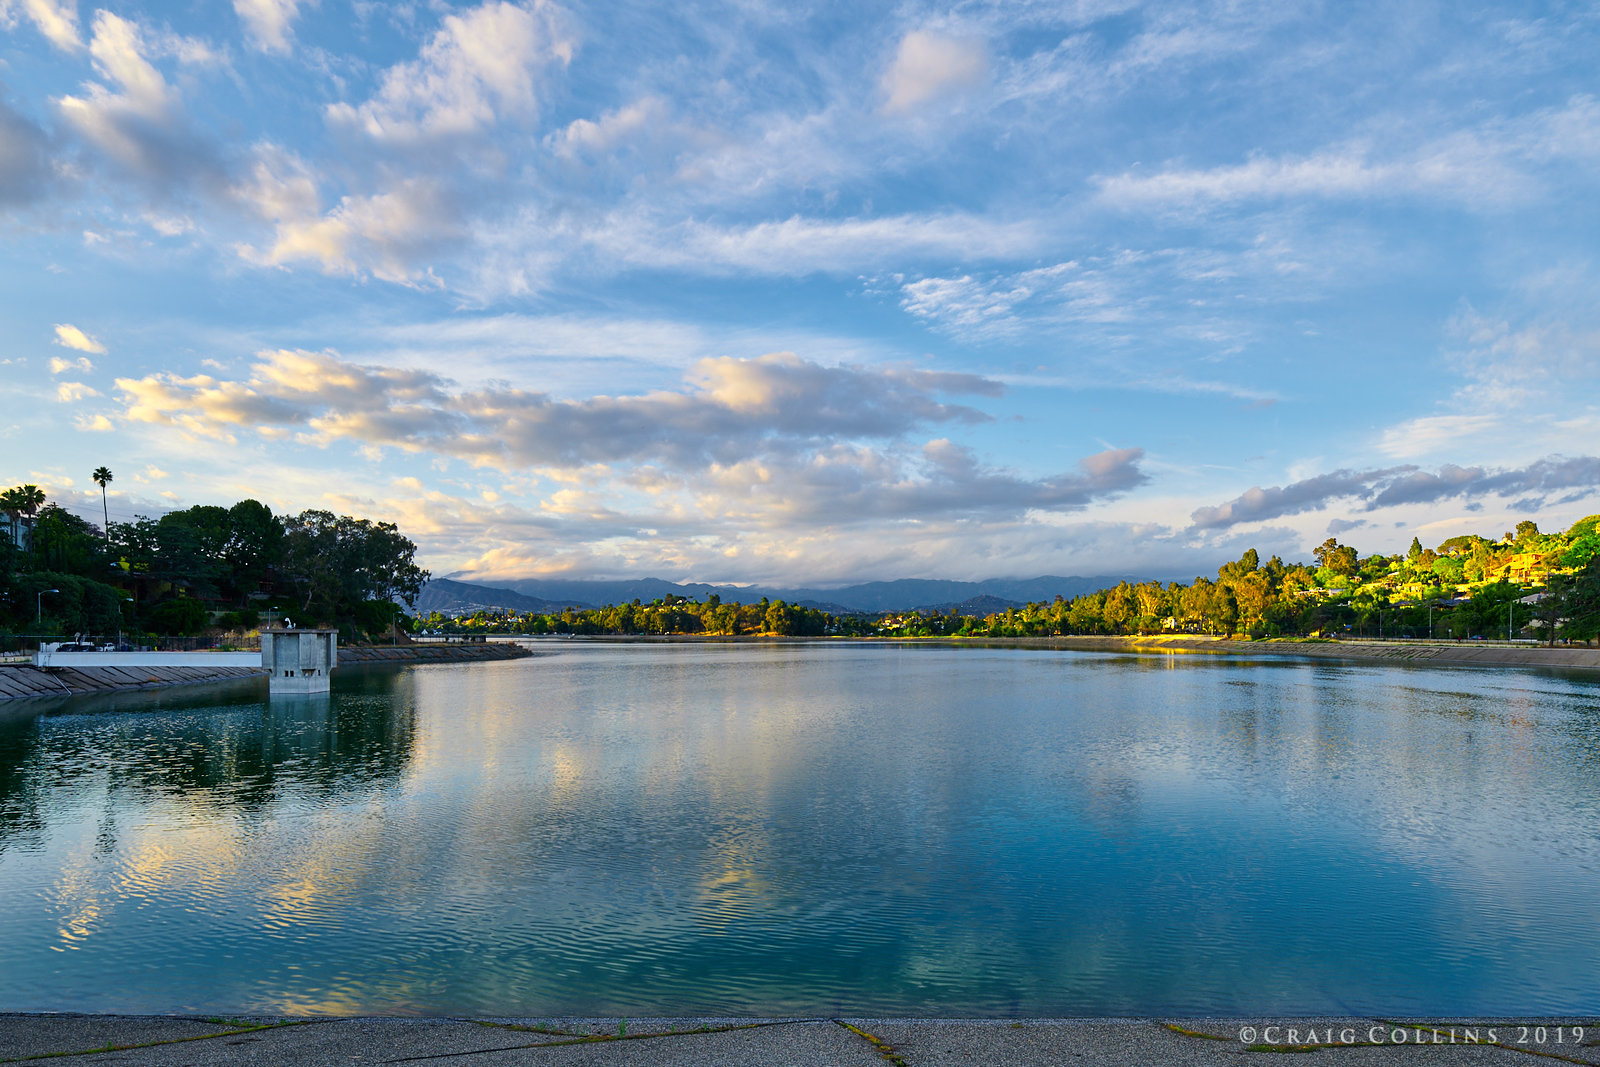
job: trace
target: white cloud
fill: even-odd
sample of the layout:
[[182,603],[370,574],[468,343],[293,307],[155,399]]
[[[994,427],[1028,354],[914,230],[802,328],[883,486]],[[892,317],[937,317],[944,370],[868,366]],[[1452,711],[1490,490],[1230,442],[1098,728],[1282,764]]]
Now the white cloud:
[[[56,338],[53,343],[69,348],[91,353],[101,354],[107,351],[104,345],[94,338],[90,337],[77,327],[70,324],[57,324],[54,328]],[[80,359],[71,365],[82,365],[85,370],[89,369],[87,359]],[[56,368],[56,361],[52,360],[52,373],[60,373]]]
[[1493,414],[1459,414],[1419,417],[1389,428],[1383,432],[1378,446],[1383,452],[1396,458],[1413,459],[1433,454],[1442,446],[1473,438],[1481,438],[1492,431],[1501,421],[1500,416]]
[[578,118],[548,140],[553,150],[558,156],[570,158],[605,154],[630,141],[661,131],[668,123],[668,108],[664,100],[653,96],[648,96],[629,105],[604,114],[596,121]]
[[970,335],[983,334],[992,335],[1013,332],[1019,324],[1013,312],[1017,305],[1033,296],[1033,290],[1020,285],[985,284],[968,274],[957,278],[926,278],[903,284],[901,306],[916,317],[936,321],[949,330]]
[[882,78],[881,86],[886,98],[882,110],[891,114],[908,112],[926,103],[977,85],[987,76],[989,68],[987,51],[981,41],[942,36],[922,30],[910,32],[901,40],[894,60]]
[[243,258],[262,265],[281,265],[310,260],[328,274],[355,274],[367,269],[380,279],[411,283],[426,275],[412,264],[425,252],[458,237],[460,223],[456,208],[439,182],[425,178],[403,179],[387,193],[344,196],[332,210],[322,213],[317,178],[311,167],[295,155],[273,145],[257,146],[249,174],[233,186],[233,197],[275,228],[271,246],[260,250],[246,243],[237,247]]
[[1469,206],[1500,204],[1526,196],[1531,181],[1510,166],[1497,146],[1485,144],[1470,134],[1458,134],[1408,157],[1376,162],[1366,146],[1340,148],[1301,158],[1252,157],[1247,163],[1201,170],[1175,168],[1148,174],[1127,173],[1100,179],[1101,195],[1107,202],[1120,207],[1174,207],[1275,198],[1356,198],[1431,195]]
[[233,0],[233,6],[237,15],[244,24],[255,46],[262,52],[289,53],[292,24],[297,17],[302,0]]
[[[1572,383],[1600,375],[1600,328],[1586,327],[1562,320],[1536,322],[1515,329],[1509,321],[1485,316],[1468,308],[1451,322],[1451,332],[1465,341],[1465,348],[1449,353],[1449,360],[1471,383],[1461,393],[1462,400],[1500,409],[1537,399],[1547,399],[1550,388],[1567,389]],[[1586,290],[1579,298],[1587,304],[1592,290]],[[1592,321],[1593,315],[1586,307],[1580,314]]]
[[170,85],[148,57],[159,53],[174,55],[182,62],[212,64],[220,60],[202,41],[166,35],[148,41],[139,26],[105,10],[96,12],[89,51],[98,75],[118,85],[115,92],[98,83],[88,83],[85,96],[63,96],[56,101],[60,113],[91,144],[132,173],[165,185],[187,184],[213,177],[217,167],[212,150],[190,130],[179,91]]
[[57,385],[57,402],[69,403],[79,401],[85,398],[100,395],[96,390],[82,382],[62,382]]
[[462,15],[448,15],[432,40],[424,46],[417,60],[389,68],[375,97],[356,108],[340,102],[327,108],[330,123],[357,129],[376,141],[403,142],[439,136],[457,136],[484,131],[505,118],[529,120],[538,112],[536,85],[541,67],[570,62],[575,44],[563,28],[566,13],[548,0],[535,0],[529,7],[493,0]]
[[[1600,102],[1580,94],[1558,108],[1545,109],[1427,138],[1418,146],[1385,151],[1382,146],[1360,140],[1301,156],[1254,154],[1243,163],[1198,169],[1173,166],[1151,173],[1132,170],[1098,179],[1102,199],[1115,206],[1174,208],[1280,198],[1358,199],[1426,196],[1470,209],[1499,208],[1526,202],[1543,190],[1535,169],[1553,159],[1591,160],[1600,154]],[[1390,139],[1404,145],[1403,136]]]
[[15,18],[15,13],[18,8],[53,45],[65,51],[79,51],[83,47],[79,32],[77,5],[71,0],[62,3],[57,0],[0,0],[0,23],[8,23]]
[[1024,255],[1039,247],[1046,237],[1033,223],[1001,221],[971,214],[952,213],[937,215],[908,215],[839,219],[796,217],[735,227],[692,220],[664,228],[645,218],[619,219],[585,234],[595,246],[621,261],[650,266],[725,271],[733,267],[771,276],[796,276],[816,272],[849,272],[877,268],[905,257],[934,256],[982,260]]

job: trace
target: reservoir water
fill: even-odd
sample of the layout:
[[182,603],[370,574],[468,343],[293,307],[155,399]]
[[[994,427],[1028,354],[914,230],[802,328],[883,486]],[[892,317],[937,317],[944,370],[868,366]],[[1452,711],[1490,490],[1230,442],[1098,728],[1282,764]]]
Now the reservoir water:
[[596,646],[566,641],[531,661],[338,672],[331,696],[267,699],[264,687],[135,695],[0,723],[0,1010],[583,1015],[804,1014],[1009,1016],[1600,1013],[1600,683],[1577,674],[877,645]]

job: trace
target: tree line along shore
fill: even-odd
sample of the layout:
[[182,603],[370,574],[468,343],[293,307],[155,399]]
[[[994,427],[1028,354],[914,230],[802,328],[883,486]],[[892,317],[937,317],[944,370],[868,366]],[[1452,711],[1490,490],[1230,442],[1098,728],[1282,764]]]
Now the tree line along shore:
[[[345,644],[422,630],[437,634],[727,635],[931,637],[1029,637],[1179,633],[1254,636],[1527,637],[1589,643],[1600,633],[1600,515],[1584,518],[1563,532],[1543,534],[1531,520],[1496,539],[1464,534],[1427,549],[1416,538],[1405,553],[1365,555],[1331,537],[1316,549],[1311,563],[1287,563],[1275,556],[1263,562],[1255,549],[1192,582],[1123,582],[1104,590],[979,615],[957,609],[835,614],[778,600],[747,604],[677,596],[549,613],[486,611],[455,617],[407,614],[430,575],[415,563],[416,546],[394,526],[316,510],[281,516],[254,499],[96,525],[45,499],[35,485],[0,492],[4,569],[0,595],[0,633],[241,636],[274,618],[339,627]],[[103,489],[112,474],[102,467],[94,476]]]
[[1530,521],[1496,540],[1474,535],[1454,537],[1431,549],[1414,539],[1407,553],[1367,555],[1331,537],[1314,551],[1314,562],[1287,564],[1275,556],[1263,562],[1253,549],[1219,568],[1216,579],[1198,577],[1192,582],[1123,582],[1105,590],[979,615],[953,609],[839,615],[765,599],[755,604],[723,603],[716,594],[701,600],[669,595],[652,601],[549,613],[488,611],[453,617],[434,613],[417,622],[434,633],[633,635],[661,634],[926,637],[1030,637],[1177,633],[1263,637],[1340,635],[1470,639],[1537,636],[1548,641],[1594,641],[1600,626],[1600,516],[1589,516],[1562,533],[1544,534]]

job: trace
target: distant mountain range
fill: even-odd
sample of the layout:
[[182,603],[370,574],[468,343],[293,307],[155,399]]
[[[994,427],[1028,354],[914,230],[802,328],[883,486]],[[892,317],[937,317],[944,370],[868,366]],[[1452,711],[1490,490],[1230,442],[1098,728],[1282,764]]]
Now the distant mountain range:
[[416,605],[418,611],[424,614],[436,612],[446,615],[470,614],[483,609],[506,609],[544,614],[561,611],[568,607],[588,608],[596,606],[587,602],[569,601],[557,602],[525,595],[508,589],[488,587],[446,579],[437,579],[425,584]]
[[1028,579],[1005,578],[976,582],[918,579],[866,583],[834,589],[761,587],[676,583],[654,578],[616,581],[511,580],[488,586],[440,578],[426,584],[416,607],[423,613],[466,614],[486,607],[547,613],[570,606],[585,608],[640,600],[645,603],[670,594],[700,600],[716,593],[724,602],[755,603],[765,597],[839,614],[930,609],[981,614],[1061,596],[1067,598],[1142,579],[1131,576],[1044,576]]
[[1022,608],[1026,606],[1026,602],[1013,601],[987,594],[982,594],[958,603],[937,604],[920,606],[918,610],[938,612],[948,614],[953,611],[957,614],[980,617],[1002,612],[1010,608]]

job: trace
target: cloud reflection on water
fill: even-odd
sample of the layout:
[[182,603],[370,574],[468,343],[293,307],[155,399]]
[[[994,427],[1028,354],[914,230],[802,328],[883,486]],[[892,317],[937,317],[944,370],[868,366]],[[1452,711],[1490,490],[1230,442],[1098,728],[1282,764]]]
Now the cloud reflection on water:
[[[1358,1010],[1578,1010],[1595,982],[1600,938],[1570,921],[1600,905],[1594,878],[1600,820],[1589,784],[1600,754],[1594,683],[1555,675],[987,650],[890,647],[593,647],[562,643],[556,655],[498,665],[342,673],[330,698],[54,717],[0,730],[0,893],[23,904],[0,917],[0,939],[25,966],[0,981],[0,1006],[137,1010],[607,1014],[875,1011],[984,1014]],[[72,964],[45,974],[30,963],[71,935]],[[138,991],[114,979],[136,959],[151,977]]]

